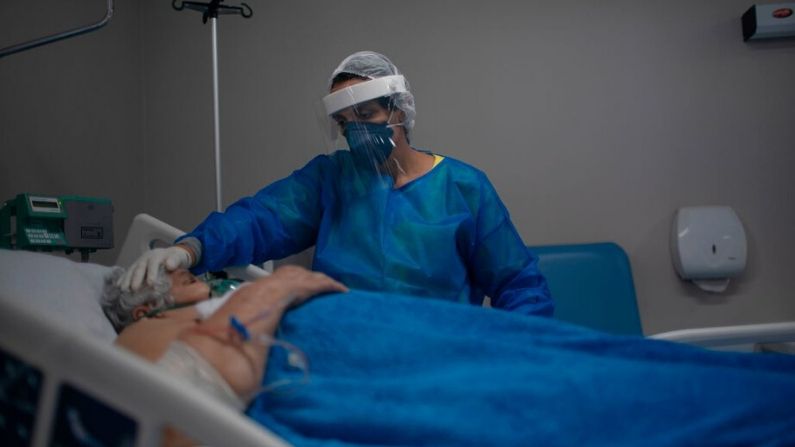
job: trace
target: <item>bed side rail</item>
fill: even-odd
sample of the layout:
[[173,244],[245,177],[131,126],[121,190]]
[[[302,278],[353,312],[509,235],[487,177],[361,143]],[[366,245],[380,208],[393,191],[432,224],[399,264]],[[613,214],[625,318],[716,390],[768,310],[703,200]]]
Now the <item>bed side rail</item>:
[[[712,349],[739,351],[766,351],[787,350],[787,345],[795,344],[795,322],[772,323],[718,327],[677,330],[653,335],[648,338],[672,341],[690,344]],[[778,350],[775,345],[780,345]]]
[[[19,411],[28,413],[30,445],[37,446],[53,445],[64,427],[69,428],[74,436],[91,438],[91,420],[80,417],[74,395],[98,404],[103,414],[118,414],[117,420],[130,423],[136,447],[159,445],[162,427],[172,425],[203,445],[268,446],[280,447],[289,445],[263,427],[254,423],[238,412],[221,404],[130,353],[87,335],[50,316],[40,314],[9,297],[0,297],[0,357],[6,365],[17,364],[16,371],[29,372],[32,380],[22,381],[36,390],[26,393],[33,398],[24,405],[12,401]],[[64,414],[65,391],[73,392]]]

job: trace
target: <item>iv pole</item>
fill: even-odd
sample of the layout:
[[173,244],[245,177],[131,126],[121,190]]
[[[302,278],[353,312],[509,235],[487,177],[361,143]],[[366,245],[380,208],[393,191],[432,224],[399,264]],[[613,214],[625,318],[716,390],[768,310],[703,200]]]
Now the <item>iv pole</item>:
[[216,192],[216,211],[222,212],[221,196],[221,163],[220,140],[219,105],[217,37],[217,21],[219,14],[237,14],[249,19],[253,14],[252,9],[245,3],[240,2],[242,6],[228,6],[220,4],[225,0],[211,0],[207,3],[191,1],[184,1],[172,0],[172,7],[176,10],[180,11],[186,8],[204,13],[202,18],[205,25],[209,17],[211,24],[212,54],[213,89],[214,149]]

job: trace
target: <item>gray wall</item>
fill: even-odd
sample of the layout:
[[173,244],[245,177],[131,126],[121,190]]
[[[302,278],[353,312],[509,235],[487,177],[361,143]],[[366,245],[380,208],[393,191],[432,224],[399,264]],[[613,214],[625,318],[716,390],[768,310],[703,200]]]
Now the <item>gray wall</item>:
[[[381,2],[250,2],[256,10],[253,18],[222,17],[220,27],[221,116],[225,205],[291,172],[323,148],[313,105],[324,93],[329,72],[345,55],[360,49],[373,49],[389,55],[410,79],[419,105],[414,145],[463,160],[485,170],[499,191],[528,245],[611,240],[623,245],[631,258],[645,331],[651,333],[678,328],[791,320],[795,317],[795,275],[789,274],[789,253],[795,250],[792,167],[795,163],[795,88],[795,41],[743,44],[738,18],[751,3],[735,0],[651,2],[630,0],[597,2],[463,1],[409,1],[387,7]],[[3,197],[37,186],[83,188],[82,194],[113,192],[119,230],[123,232],[129,215],[145,211],[188,230],[214,207],[211,126],[210,30],[195,12],[174,12],[167,0],[119,1],[115,28],[0,63],[3,98],[3,148],[26,147],[13,172],[0,183]],[[667,250],[671,219],[678,206],[713,204],[732,205],[746,225],[750,248],[747,272],[722,295],[709,295],[677,279]],[[87,102],[92,121],[107,121],[112,114],[129,119],[104,136],[115,144],[90,136],[59,137],[60,146],[86,157],[101,155],[119,169],[90,180],[61,173],[62,179],[28,183],[35,163],[49,154],[51,141],[30,137],[38,129],[95,129],[75,113],[49,112],[68,108],[73,83],[104,93]],[[125,73],[85,80],[83,71],[49,78],[36,67],[46,64],[56,69],[106,44],[105,59],[92,61]],[[23,99],[19,88],[9,89],[13,101],[6,102],[7,79],[19,85],[44,76],[54,88]],[[61,171],[65,160],[44,163],[50,171]],[[21,114],[33,104],[45,112]]]
[[[112,198],[115,206],[114,221],[116,245],[120,246],[133,217],[144,205],[144,189],[143,104],[141,84],[141,49],[139,5],[132,1],[117,1],[114,17],[108,25],[98,31],[0,59],[0,200],[5,201],[22,192],[59,195],[72,194]],[[0,2],[0,48],[96,22],[105,15],[105,0],[52,0],[39,2]],[[103,251],[91,256],[93,261],[112,264],[116,252]]]

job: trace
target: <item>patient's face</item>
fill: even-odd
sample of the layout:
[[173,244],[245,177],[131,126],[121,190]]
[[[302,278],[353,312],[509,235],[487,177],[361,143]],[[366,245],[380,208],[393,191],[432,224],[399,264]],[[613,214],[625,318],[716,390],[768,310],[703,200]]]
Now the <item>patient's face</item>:
[[199,280],[186,269],[178,269],[168,274],[172,283],[170,292],[176,304],[195,302],[204,300],[209,298],[210,294],[210,286]]

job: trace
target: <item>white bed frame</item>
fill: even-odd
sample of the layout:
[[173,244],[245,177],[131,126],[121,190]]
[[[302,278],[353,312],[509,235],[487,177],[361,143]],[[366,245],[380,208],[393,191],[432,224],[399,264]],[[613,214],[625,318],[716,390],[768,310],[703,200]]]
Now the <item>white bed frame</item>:
[[36,414],[31,446],[51,446],[50,440],[60,385],[66,383],[114,408],[135,420],[137,424],[135,447],[156,446],[160,444],[161,431],[165,425],[172,425],[192,438],[200,441],[200,445],[229,446],[267,446],[280,447],[290,445],[263,427],[254,423],[241,414],[205,395],[147,362],[102,340],[94,339],[82,332],[78,333],[57,319],[36,314],[27,307],[13,303],[4,304],[0,318],[0,344],[4,350],[40,370],[44,378]]
[[[6,351],[39,369],[45,378],[35,420],[32,446],[49,446],[59,386],[68,383],[134,419],[137,424],[136,447],[159,445],[162,427],[172,425],[203,445],[230,446],[288,446],[286,442],[265,428],[252,422],[243,415],[194,390],[191,386],[161,371],[153,365],[102,340],[97,340],[82,332],[78,333],[54,316],[41,316],[17,301],[2,300],[0,311],[0,346]],[[709,348],[748,351],[756,350],[759,343],[795,343],[795,322],[675,331],[655,335],[650,338],[689,343]],[[180,230],[142,213],[135,218],[118,258],[118,265],[129,265],[143,252],[160,243],[168,244],[181,234]],[[269,274],[264,270],[251,265],[245,268],[230,269],[231,274],[246,279],[252,279]]]
[[648,338],[684,343],[703,347],[708,349],[739,352],[755,352],[772,351],[795,354],[795,322],[773,323],[745,325],[689,329],[672,331],[653,335]]

